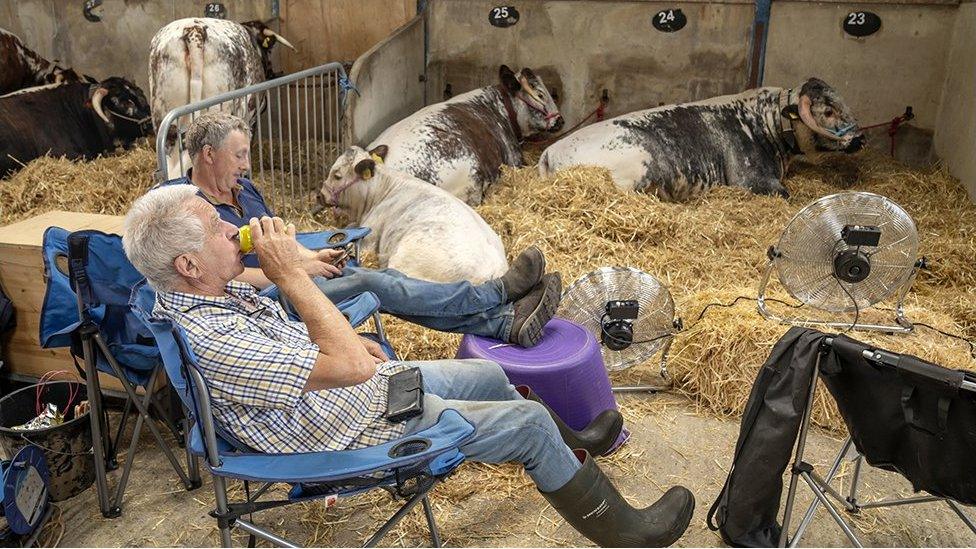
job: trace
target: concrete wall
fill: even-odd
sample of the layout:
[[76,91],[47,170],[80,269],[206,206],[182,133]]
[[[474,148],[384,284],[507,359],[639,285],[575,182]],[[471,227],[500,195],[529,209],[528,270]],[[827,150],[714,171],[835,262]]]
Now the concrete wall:
[[[854,111],[862,125],[881,123],[901,114],[909,104],[917,115],[912,128],[904,128],[898,138],[902,145],[895,156],[914,164],[928,159],[932,132],[936,124],[945,76],[950,33],[957,10],[956,5],[937,2],[885,3],[844,3],[777,0],[773,2],[765,65],[765,85],[791,87],[797,86],[810,76],[820,77],[838,90]],[[848,12],[864,9],[878,14],[882,21],[881,29],[873,35],[861,38],[850,37],[842,29],[842,22]],[[889,143],[885,130],[880,128],[869,135],[871,145],[887,150]]]
[[948,55],[945,63],[946,77],[939,115],[935,127],[935,152],[942,159],[952,174],[960,179],[967,189],[971,198],[976,202],[976,3],[967,2],[960,5],[951,36]]
[[[750,32],[754,11],[751,0],[704,2],[526,0],[501,2],[494,0],[431,0],[428,72],[428,104],[442,100],[446,83],[450,83],[454,94],[497,83],[498,65],[505,64],[516,70],[527,65],[540,75],[549,87],[558,89],[560,107],[569,125],[575,123],[597,106],[603,88],[609,90],[610,102],[606,113],[610,116],[667,103],[686,101],[740,91],[745,85]],[[672,33],[658,32],[651,24],[652,16],[662,9],[681,8],[689,21],[683,29]],[[515,5],[521,18],[513,27],[499,28],[489,25],[489,9],[499,5]]]
[[411,114],[424,105],[424,84],[421,77],[424,73],[424,18],[416,15],[411,21],[357,59],[350,73],[350,78],[361,92],[361,97],[351,92],[348,97],[344,132],[346,143],[365,146],[389,126]]
[[[99,22],[91,22],[84,18],[81,0],[6,0],[0,3],[0,26],[18,35],[29,47],[48,59],[59,59],[62,64],[101,79],[111,76],[122,76],[132,80],[148,94],[148,61],[150,40],[159,29],[172,21],[180,18],[202,16],[207,2],[203,0],[105,0],[97,11],[103,19]],[[258,19],[267,20],[271,18],[271,0],[224,0],[228,19],[239,21]]]

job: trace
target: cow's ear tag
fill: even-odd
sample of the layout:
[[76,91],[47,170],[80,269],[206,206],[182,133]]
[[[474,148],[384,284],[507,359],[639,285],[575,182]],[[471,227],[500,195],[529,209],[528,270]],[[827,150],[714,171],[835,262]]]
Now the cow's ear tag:
[[797,105],[790,105],[783,109],[781,114],[791,120],[796,120],[800,119]]
[[367,168],[363,170],[362,177],[363,180],[368,180],[372,178],[372,170],[368,168]]
[[383,158],[376,154],[371,154],[371,158],[373,159],[376,164],[382,164],[383,162]]
[[267,50],[270,46],[271,37],[265,37],[262,43],[262,47]]

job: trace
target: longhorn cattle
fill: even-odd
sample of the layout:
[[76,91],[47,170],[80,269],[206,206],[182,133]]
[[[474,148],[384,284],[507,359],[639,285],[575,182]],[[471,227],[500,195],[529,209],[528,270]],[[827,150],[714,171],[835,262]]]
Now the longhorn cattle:
[[539,170],[543,176],[571,166],[590,165],[608,168],[617,187],[656,195],[663,200],[683,200],[698,194],[713,186],[726,185],[746,187],[755,193],[789,196],[782,182],[790,159],[796,155],[833,151],[852,153],[864,147],[864,137],[853,114],[839,94],[822,80],[811,78],[799,90],[768,87],[691,103],[667,106],[627,114],[585,127],[548,147],[540,157]]
[[391,168],[402,171],[442,188],[471,205],[479,205],[489,187],[499,176],[502,165],[519,166],[523,164],[521,145],[523,137],[542,132],[557,132],[563,125],[563,119],[543,81],[527,67],[516,73],[503,64],[499,71],[500,84],[477,89],[424,108],[388,128],[370,144],[369,149],[382,144],[389,147],[387,163]]
[[0,176],[16,170],[31,160],[47,154],[75,159],[90,159],[121,146],[128,149],[136,139],[150,134],[149,105],[142,91],[132,83],[122,78],[113,77],[96,84],[80,83],[67,83],[56,87],[0,97]]
[[503,245],[499,237],[472,208],[448,192],[409,175],[392,169],[382,160],[388,157],[388,148],[382,145],[368,152],[358,147],[349,148],[335,161],[320,191],[325,203],[343,211],[354,224],[371,227],[372,232],[364,241],[365,246],[376,253],[382,268],[393,268],[415,278],[441,282],[464,280],[479,283],[501,276],[508,268]]
[[[259,21],[240,23],[220,19],[188,18],[175,21],[160,29],[152,39],[150,47],[149,77],[149,90],[154,128],[158,131],[163,118],[172,109],[230,91],[246,87],[277,76],[272,69],[269,53],[277,42],[294,49],[289,42]],[[252,97],[246,105],[242,102],[222,107],[248,120],[257,107]],[[183,161],[181,171],[180,158],[174,153],[169,154],[168,178],[180,177],[189,165],[188,158]],[[172,151],[177,137],[174,132],[166,138],[168,149]]]
[[51,84],[82,81],[81,77],[71,69],[61,67],[54,63],[45,59],[32,50],[26,47],[17,36],[4,29],[0,28],[0,95],[26,88]]

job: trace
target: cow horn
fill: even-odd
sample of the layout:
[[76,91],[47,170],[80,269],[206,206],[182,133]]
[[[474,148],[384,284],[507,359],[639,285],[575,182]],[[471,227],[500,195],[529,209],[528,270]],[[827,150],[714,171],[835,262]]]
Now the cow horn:
[[821,128],[813,116],[811,110],[811,100],[806,95],[801,95],[799,99],[799,115],[802,121],[809,129],[818,134],[827,138],[836,140],[838,138]]
[[543,101],[538,96],[529,84],[527,79],[520,72],[517,78],[520,84],[523,91],[538,102],[543,103]]
[[98,87],[94,92],[92,96],[92,104],[93,108],[100,118],[107,124],[111,124],[111,121],[103,111],[101,103],[104,98],[109,93],[107,89],[103,87]]
[[277,41],[283,45],[297,52],[297,49],[289,42],[283,37],[279,34],[270,29],[265,28],[263,32],[267,36],[272,36],[276,37]]

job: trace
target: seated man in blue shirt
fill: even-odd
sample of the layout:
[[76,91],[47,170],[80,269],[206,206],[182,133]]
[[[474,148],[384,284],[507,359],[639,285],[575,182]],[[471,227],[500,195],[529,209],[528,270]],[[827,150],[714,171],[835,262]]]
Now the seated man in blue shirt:
[[[637,510],[628,504],[585,449],[571,450],[577,440],[561,433],[557,417],[540,402],[524,399],[496,363],[480,360],[450,360],[419,362],[389,361],[374,342],[361,338],[306,274],[293,226],[269,217],[250,220],[253,241],[265,275],[288,296],[304,321],[291,322],[278,302],[259,296],[251,285],[233,281],[243,273],[236,226],[220,219],[214,207],[188,186],[178,185],[153,190],[136,200],[125,219],[123,243],[126,255],[158,293],[154,313],[171,318],[184,329],[212,396],[215,422],[245,443],[264,452],[307,452],[350,449],[383,443],[434,425],[443,409],[455,409],[476,428],[475,433],[459,450],[470,460],[492,463],[521,462],[541,493],[574,528],[598,545],[614,547],[646,547],[670,545],[685,532],[694,510],[694,498],[686,488],[672,487],[652,506]],[[423,379],[422,411],[396,423],[385,417],[392,373],[418,368]],[[604,442],[615,440],[623,423],[604,433]]]
[[[533,245],[514,260],[508,272],[500,278],[478,285],[467,282],[436,283],[413,279],[393,269],[376,270],[332,264],[340,257],[340,250],[327,249],[314,252],[300,247],[303,269],[310,275],[318,288],[335,303],[369,290],[378,296],[382,311],[432,329],[485,336],[528,347],[534,346],[542,336],[543,328],[556,312],[561,294],[561,280],[558,273],[545,274],[545,260],[541,251]],[[242,176],[250,170],[250,127],[240,118],[220,111],[201,115],[188,127],[184,140],[193,165],[186,177],[168,181],[162,185],[194,184],[199,195],[213,205],[222,219],[238,227],[245,226],[250,218],[274,215],[253,183]],[[238,280],[262,289],[271,284],[254,256],[246,256],[244,262],[246,269]]]

